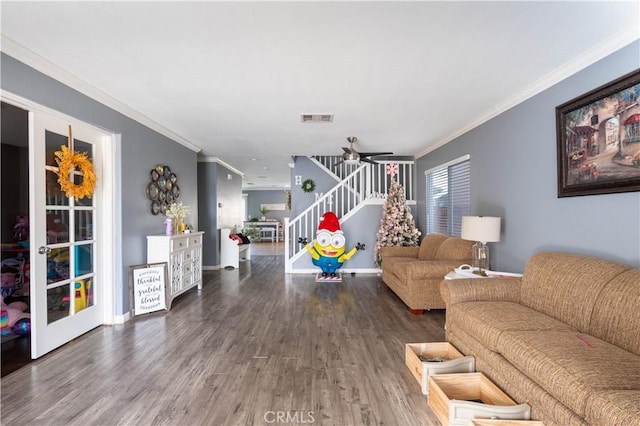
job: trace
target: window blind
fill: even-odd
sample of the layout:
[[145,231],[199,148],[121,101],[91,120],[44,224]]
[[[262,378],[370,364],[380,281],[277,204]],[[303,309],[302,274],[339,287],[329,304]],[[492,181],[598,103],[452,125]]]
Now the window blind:
[[426,180],[426,199],[427,233],[441,233],[460,237],[462,216],[470,214],[470,156],[465,156],[429,170],[425,172]]

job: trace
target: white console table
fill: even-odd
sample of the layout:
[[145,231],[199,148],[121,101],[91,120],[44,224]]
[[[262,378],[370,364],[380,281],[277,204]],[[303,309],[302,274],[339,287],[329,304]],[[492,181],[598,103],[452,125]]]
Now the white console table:
[[157,235],[147,236],[147,263],[168,262],[168,281],[166,288],[167,309],[169,309],[174,298],[188,290],[194,287],[202,288],[202,246],[203,232],[193,232],[171,236]]

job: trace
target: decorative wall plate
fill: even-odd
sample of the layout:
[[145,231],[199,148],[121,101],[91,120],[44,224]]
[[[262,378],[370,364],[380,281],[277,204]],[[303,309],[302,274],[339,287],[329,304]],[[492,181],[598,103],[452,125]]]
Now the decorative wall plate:
[[154,182],[150,182],[147,186],[146,190],[147,196],[150,200],[156,200],[158,197],[160,191],[156,183]]
[[149,175],[151,182],[147,183],[146,192],[147,196],[152,202],[150,208],[151,214],[156,215],[161,213],[165,214],[169,206],[179,198],[180,194],[180,190],[177,181],[177,175],[173,172],[169,166],[162,164],[156,164],[156,166],[150,170]]
[[153,215],[157,215],[160,211],[160,204],[156,201],[152,201],[151,206],[151,212]]

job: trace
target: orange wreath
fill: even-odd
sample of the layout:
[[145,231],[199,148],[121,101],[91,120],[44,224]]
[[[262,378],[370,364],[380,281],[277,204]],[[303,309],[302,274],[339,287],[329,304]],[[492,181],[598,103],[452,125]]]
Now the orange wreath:
[[[72,197],[77,200],[86,197],[91,198],[94,192],[96,179],[94,167],[90,160],[85,153],[81,153],[70,151],[67,146],[62,145],[61,150],[54,152],[58,166],[58,182],[62,190],[68,197]],[[81,184],[74,184],[71,177],[77,169],[81,172],[83,179]]]

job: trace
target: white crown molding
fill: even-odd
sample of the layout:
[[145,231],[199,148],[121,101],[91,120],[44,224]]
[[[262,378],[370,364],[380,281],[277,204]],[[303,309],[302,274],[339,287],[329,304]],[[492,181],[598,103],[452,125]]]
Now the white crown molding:
[[202,149],[185,138],[177,134],[108,94],[102,91],[48,60],[3,34],[0,34],[0,51],[31,67],[49,77],[52,78],[126,116],[184,146],[197,153]]
[[416,160],[442,146],[515,106],[538,94],[589,66],[635,41],[640,39],[640,29],[636,27],[627,27],[586,51],[578,57],[574,58],[555,70],[535,81],[521,92],[501,102],[463,127],[425,149],[415,154]]
[[198,157],[196,162],[210,162],[217,163],[221,165],[231,171],[241,176],[242,177],[244,177],[244,173],[238,170],[224,161],[217,157]]

